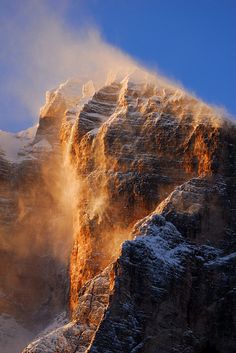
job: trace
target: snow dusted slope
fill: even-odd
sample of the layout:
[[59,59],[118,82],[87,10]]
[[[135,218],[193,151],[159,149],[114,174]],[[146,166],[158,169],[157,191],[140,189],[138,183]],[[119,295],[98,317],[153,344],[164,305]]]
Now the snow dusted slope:
[[[102,272],[84,285],[78,295],[79,306],[72,320],[48,332],[32,342],[23,352],[28,353],[53,353],[58,352],[99,353],[103,352],[116,353],[156,353],[158,348],[158,352],[162,353],[171,352],[188,352],[199,353],[206,348],[214,350],[205,352],[217,352],[214,347],[219,348],[223,351],[234,352],[235,331],[228,332],[227,325],[231,326],[235,314],[234,299],[235,291],[230,289],[236,284],[236,277],[234,269],[236,261],[235,252],[230,256],[222,256],[222,251],[213,247],[203,245],[198,246],[189,242],[181,235],[173,224],[167,221],[155,212],[134,226],[133,232],[134,240],[125,242],[122,246],[121,253],[114,265],[108,267]],[[210,280],[210,297],[205,288]],[[229,340],[223,339],[227,333],[231,335]],[[231,323],[225,324],[226,316]],[[222,320],[223,326],[219,325]]]
[[74,173],[76,204],[74,212],[74,243],[70,263],[70,316],[67,323],[40,337],[25,349],[25,353],[59,352],[64,353],[104,353],[171,353],[175,352],[202,353],[208,352],[232,353],[236,343],[234,288],[236,284],[235,264],[236,238],[236,174],[236,128],[234,124],[225,120],[219,112],[184,91],[146,72],[136,71],[124,77],[110,77],[105,86],[98,90],[79,110],[71,106],[63,120],[63,143],[67,146]]
[[22,160],[32,158],[28,153],[28,149],[33,142],[38,126],[38,124],[28,129],[17,133],[4,132],[0,130],[0,155],[5,159],[11,163],[20,163]]
[[[50,91],[46,92],[46,104],[41,108],[40,113],[41,118],[44,119],[49,116],[57,123],[61,124],[61,119],[65,112],[68,111],[67,115],[67,119],[71,118],[75,119],[75,117],[95,92],[94,83],[90,80],[87,82],[77,79],[68,80],[57,88]],[[52,152],[52,147],[50,139],[45,136],[35,140],[39,124],[17,133],[6,132],[0,130],[0,155],[10,163],[20,163],[25,160],[37,158],[37,153],[48,152]],[[46,136],[50,132],[46,131]]]

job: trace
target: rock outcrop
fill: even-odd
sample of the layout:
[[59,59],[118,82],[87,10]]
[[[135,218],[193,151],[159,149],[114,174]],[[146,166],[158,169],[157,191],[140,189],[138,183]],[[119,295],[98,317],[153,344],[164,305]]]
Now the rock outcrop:
[[[65,248],[65,253],[70,256],[69,273],[66,277],[66,263],[62,264],[64,276],[62,282],[50,272],[47,283],[55,288],[53,298],[61,299],[69,287],[69,295],[61,308],[67,311],[64,320],[60,318],[25,349],[23,353],[61,352],[126,353],[172,353],[176,352],[195,353],[231,353],[235,351],[236,341],[235,333],[236,239],[236,125],[223,118],[220,113],[191,96],[182,90],[144,72],[136,72],[121,79],[116,79],[97,90],[90,81],[82,88],[80,80],[69,81],[47,96],[47,104],[41,111],[39,127],[27,155],[34,159],[21,162],[20,166],[25,173],[27,169],[22,163],[40,163],[43,167],[34,174],[41,180],[36,183],[37,206],[30,204],[32,211],[39,215],[38,220],[41,237],[45,243],[50,225],[49,239],[59,233],[59,247]],[[8,183],[8,168],[12,169],[12,164],[3,159],[1,166],[3,183]],[[43,144],[52,146],[48,151],[36,155],[32,149],[35,144]],[[45,307],[51,316],[60,311],[50,300]],[[68,237],[67,233],[73,234],[73,246],[71,251],[63,243]],[[50,261],[58,261],[58,247],[49,253]],[[4,224],[12,227],[15,217],[7,223],[9,215],[3,212]],[[61,229],[61,222],[56,222],[63,217],[66,221]],[[46,214],[50,208],[53,212],[49,219]],[[18,181],[20,191],[24,181]],[[53,273],[58,273],[58,263]],[[36,316],[43,311],[40,306]],[[54,243],[46,240],[47,246]],[[66,284],[69,276],[70,285]],[[17,181],[20,174],[17,170]],[[30,219],[27,213],[26,221]]]
[[[174,224],[184,223],[180,231],[186,228],[184,234],[192,232],[192,238],[200,242],[212,240],[212,245],[225,239],[228,245],[230,238],[234,239],[235,229],[235,163],[236,159],[235,138],[235,127],[228,122],[221,120],[213,110],[184,93],[170,87],[164,88],[153,82],[149,77],[147,81],[141,82],[132,76],[103,88],[82,109],[73,131],[73,141],[71,149],[72,159],[80,187],[78,197],[77,215],[78,225],[75,231],[75,241],[71,259],[71,278],[70,297],[71,311],[76,304],[78,292],[85,281],[93,277],[118,256],[119,246],[124,240],[131,239],[129,234],[135,222],[150,213],[173,191],[171,198],[176,200],[179,192],[175,213],[179,212],[178,217],[174,212],[174,203],[168,201],[163,211]],[[182,222],[181,216],[189,218]]]

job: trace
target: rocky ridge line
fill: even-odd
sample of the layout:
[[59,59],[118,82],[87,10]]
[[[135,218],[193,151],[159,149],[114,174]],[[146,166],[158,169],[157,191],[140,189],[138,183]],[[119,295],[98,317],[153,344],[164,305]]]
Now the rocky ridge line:
[[[235,310],[233,295],[235,284],[235,190],[236,132],[235,125],[219,117],[218,113],[180,90],[161,86],[150,80],[138,80],[132,75],[122,81],[113,83],[99,90],[81,110],[71,131],[70,146],[71,160],[79,187],[77,198],[75,240],[70,262],[70,299],[71,321],[39,339],[26,348],[24,353],[59,352],[133,352],[193,352],[232,352],[235,346],[234,326]],[[104,267],[110,274],[103,283]],[[119,245],[123,243],[122,250],[119,256]],[[105,294],[103,305],[99,304]],[[228,325],[223,325],[227,317]],[[112,268],[108,265],[114,261]],[[134,226],[138,219],[142,220]]]

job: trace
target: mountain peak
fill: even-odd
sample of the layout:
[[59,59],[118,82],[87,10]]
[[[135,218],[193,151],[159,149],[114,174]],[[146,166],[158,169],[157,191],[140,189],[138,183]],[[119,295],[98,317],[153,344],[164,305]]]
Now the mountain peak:
[[[23,323],[35,335],[50,324],[34,341],[25,348],[24,353],[61,352],[111,352],[115,353],[146,352],[205,352],[205,347],[213,347],[213,352],[232,353],[236,343],[235,335],[224,341],[235,320],[233,289],[236,285],[235,271],[236,233],[235,219],[236,199],[236,125],[224,118],[224,113],[204,103],[181,88],[145,70],[136,69],[125,73],[110,72],[104,82],[81,78],[70,79],[46,94],[46,103],[40,112],[38,128],[14,135],[0,133],[0,145],[7,141],[9,149],[16,141],[24,145],[27,159],[14,152],[14,157],[19,163],[7,163],[6,153],[0,159],[0,230],[3,235],[2,260],[9,270],[3,274],[4,309],[8,315]],[[13,281],[17,281],[17,290],[12,292]]]

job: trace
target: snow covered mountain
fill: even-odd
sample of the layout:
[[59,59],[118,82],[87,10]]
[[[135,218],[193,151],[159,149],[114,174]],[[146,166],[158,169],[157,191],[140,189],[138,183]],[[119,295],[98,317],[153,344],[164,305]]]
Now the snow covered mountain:
[[236,125],[224,118],[220,112],[191,96],[183,90],[147,72],[137,70],[127,75],[110,75],[103,87],[91,81],[69,80],[58,88],[46,94],[46,105],[41,109],[38,127],[16,135],[0,132],[1,155],[0,160],[0,221],[2,240],[2,264],[10,269],[2,272],[4,300],[1,306],[5,315],[10,315],[38,337],[24,349],[24,353],[62,352],[167,353],[179,352],[198,353],[233,353],[236,345],[235,326],[236,311],[235,298],[236,276],[235,269],[236,247]]

